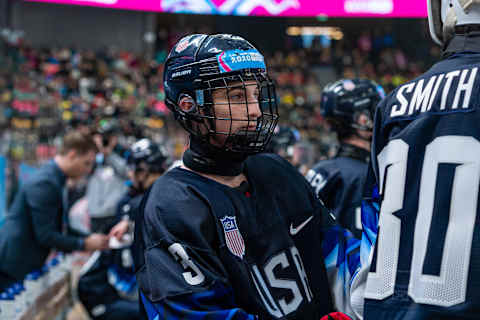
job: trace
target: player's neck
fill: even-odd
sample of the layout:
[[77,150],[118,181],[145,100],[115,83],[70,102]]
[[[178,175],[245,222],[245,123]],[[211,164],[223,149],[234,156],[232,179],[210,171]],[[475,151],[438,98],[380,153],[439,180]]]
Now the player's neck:
[[219,183],[227,186],[232,188],[236,188],[239,187],[242,182],[247,181],[246,176],[242,173],[236,176],[224,176],[199,172],[191,169],[183,165],[180,168],[194,172],[202,176],[215,181]]

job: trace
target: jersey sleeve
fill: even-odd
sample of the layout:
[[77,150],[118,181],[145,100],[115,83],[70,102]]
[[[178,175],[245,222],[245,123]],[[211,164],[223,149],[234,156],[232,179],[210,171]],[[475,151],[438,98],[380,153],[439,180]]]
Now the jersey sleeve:
[[360,240],[356,238],[349,230],[342,227],[337,223],[335,216],[327,207],[319,197],[317,192],[312,187],[311,191],[318,211],[322,218],[321,236],[322,246],[322,255],[325,265],[329,284],[334,303],[335,310],[351,315],[352,311],[350,305],[350,287],[353,276],[360,266]]
[[349,315],[353,313],[350,303],[350,288],[354,277],[360,266],[360,241],[348,230],[340,226],[334,221],[333,214],[329,212],[327,214],[331,221],[325,224],[322,231],[323,240],[322,245],[322,250],[330,286],[336,310],[343,312]]
[[[142,300],[150,319],[155,319],[157,315],[161,318],[184,319],[255,319],[236,306],[234,295],[225,270],[214,248],[218,243],[215,224],[210,214],[208,204],[198,194],[186,187],[177,185],[175,181],[169,181],[168,185],[160,183],[149,192],[148,199],[144,202],[142,214],[139,214],[141,226],[136,232],[143,243],[140,247],[143,252],[141,261],[137,262],[137,280],[142,296]],[[164,314],[172,315],[165,318]]]
[[372,256],[378,233],[378,224],[379,218],[380,200],[378,190],[372,168],[370,167],[364,194],[364,198],[362,201],[362,236],[360,250],[360,264],[358,269],[354,275],[350,287],[350,303],[354,316],[359,319],[363,318],[364,295],[366,283],[370,267]]

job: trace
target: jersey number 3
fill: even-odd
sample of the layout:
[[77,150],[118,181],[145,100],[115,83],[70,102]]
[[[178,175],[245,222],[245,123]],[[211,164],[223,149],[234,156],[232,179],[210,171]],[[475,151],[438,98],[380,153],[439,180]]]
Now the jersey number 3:
[[[426,146],[420,182],[418,209],[415,225],[413,243],[413,250],[408,291],[409,296],[417,303],[448,307],[465,302],[471,249],[476,217],[480,175],[480,142],[472,137],[462,136],[443,136],[435,139]],[[377,252],[377,262],[375,272],[369,272],[365,294],[365,298],[381,300],[393,295],[396,278],[402,228],[401,220],[393,214],[403,208],[409,146],[403,140],[391,140],[378,156],[380,184],[380,190],[384,190],[384,196],[381,208]],[[444,241],[439,275],[429,275],[422,272],[426,258],[434,209],[439,164],[449,164],[456,165],[453,181],[450,207],[441,209],[450,213]]]

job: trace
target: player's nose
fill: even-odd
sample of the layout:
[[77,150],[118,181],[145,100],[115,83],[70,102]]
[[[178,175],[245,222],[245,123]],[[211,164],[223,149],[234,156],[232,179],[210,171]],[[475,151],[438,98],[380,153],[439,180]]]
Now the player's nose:
[[253,102],[248,104],[248,119],[251,120],[255,120],[261,117],[262,113],[257,99]]
[[248,98],[247,111],[248,119],[251,120],[255,120],[261,117],[262,113],[260,107],[258,99],[258,96],[253,88],[249,88],[248,93]]

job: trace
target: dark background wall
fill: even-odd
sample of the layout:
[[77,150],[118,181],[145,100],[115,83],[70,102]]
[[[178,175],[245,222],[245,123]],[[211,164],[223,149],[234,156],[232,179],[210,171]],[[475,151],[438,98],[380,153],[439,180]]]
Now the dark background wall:
[[25,40],[33,46],[73,46],[79,48],[101,49],[112,45],[136,52],[142,52],[147,48],[144,39],[145,33],[155,27],[155,14],[139,12],[87,7],[34,3],[15,1],[12,6],[11,15],[11,28],[25,31]]

